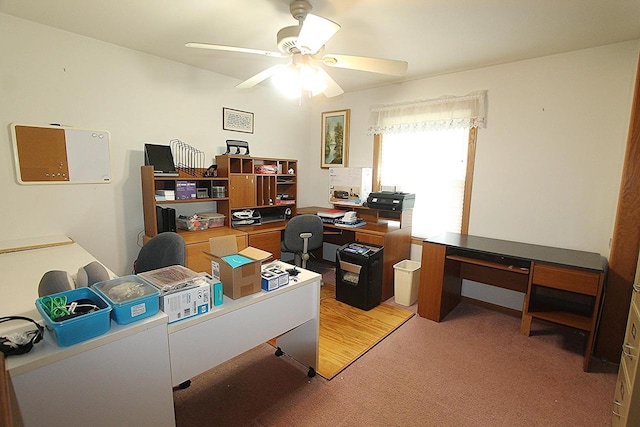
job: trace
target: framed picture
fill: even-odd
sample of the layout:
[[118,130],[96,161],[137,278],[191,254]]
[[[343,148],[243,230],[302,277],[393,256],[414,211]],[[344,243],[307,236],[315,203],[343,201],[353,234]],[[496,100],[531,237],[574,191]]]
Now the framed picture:
[[350,121],[350,109],[334,111],[322,113],[321,159],[321,168],[338,167],[348,167],[349,119]]
[[247,133],[254,133],[254,114],[249,112],[223,107],[223,130],[233,131]]

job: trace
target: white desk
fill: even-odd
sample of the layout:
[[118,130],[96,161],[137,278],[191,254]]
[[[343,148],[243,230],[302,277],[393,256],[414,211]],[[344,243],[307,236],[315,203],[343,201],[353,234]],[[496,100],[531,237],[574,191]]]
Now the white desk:
[[[106,334],[70,347],[58,347],[50,333],[28,354],[6,358],[14,399],[19,425],[32,426],[66,426],[88,420],[86,424],[98,426],[135,425],[175,426],[172,387],[278,335],[277,344],[283,351],[309,368],[309,375],[315,374],[318,358],[320,275],[302,269],[297,281],[271,292],[261,292],[236,300],[225,298],[222,305],[205,314],[168,325],[164,312],[128,325],[112,324],[110,331]],[[73,272],[96,259],[78,245],[63,238],[56,244],[42,246],[30,240],[22,251],[4,250],[0,241],[0,315],[25,315],[39,321],[41,317],[35,308],[39,280],[46,271],[55,269]],[[20,326],[23,322],[7,322],[1,330],[6,334],[9,323]],[[68,390],[63,384],[73,384]]]
[[[140,425],[175,426],[167,334],[167,316],[161,312],[154,316],[128,325],[118,325],[113,321],[110,331],[103,335],[70,347],[58,347],[52,334],[45,330],[44,339],[25,355],[7,357],[6,364],[13,400],[13,416],[17,425],[32,426],[67,426],[71,424],[85,424],[94,426]],[[26,242],[21,251],[17,247],[0,251],[0,315],[22,315],[30,317],[42,324],[41,317],[35,308],[39,280],[47,270],[63,270],[73,274],[81,267],[96,259],[70,239],[60,238],[57,245],[47,239],[45,246],[31,240]],[[6,322],[2,324],[3,334],[25,326],[26,322]],[[13,245],[0,245],[0,249]]]
[[[301,268],[297,283],[292,281],[287,285],[270,292],[260,292],[235,300],[225,297],[223,305],[214,308],[211,312],[169,325],[169,343],[171,358],[172,382],[177,385],[225,361],[277,336],[277,345],[285,353],[311,369],[308,374],[313,376],[318,365],[319,306],[320,290],[320,275]],[[281,263],[286,268],[292,268],[289,264]]]

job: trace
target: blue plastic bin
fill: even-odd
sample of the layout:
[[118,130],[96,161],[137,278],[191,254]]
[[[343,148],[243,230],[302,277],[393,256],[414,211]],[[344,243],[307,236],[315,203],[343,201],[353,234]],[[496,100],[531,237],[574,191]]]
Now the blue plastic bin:
[[[101,335],[109,331],[111,324],[110,313],[112,309],[108,302],[91,288],[83,287],[38,298],[35,304],[45,323],[48,330],[52,331],[58,345],[64,348]],[[100,308],[96,311],[62,321],[56,321],[51,319],[43,307],[43,298],[66,297],[68,303],[82,299],[88,299],[92,301]]]
[[111,316],[114,321],[119,324],[128,324],[151,316],[155,314],[159,311],[159,290],[155,287],[136,275],[130,275],[93,284],[92,288],[106,300],[112,308]]

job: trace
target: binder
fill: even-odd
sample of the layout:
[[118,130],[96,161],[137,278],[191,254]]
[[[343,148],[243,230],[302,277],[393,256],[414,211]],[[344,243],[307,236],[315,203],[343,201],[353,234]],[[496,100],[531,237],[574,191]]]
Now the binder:
[[160,206],[156,206],[156,212],[157,232],[158,234],[168,230],[166,228],[164,209]]
[[165,223],[168,229],[164,231],[167,231],[176,232],[176,212],[174,208],[165,208],[166,216],[166,223]]
[[174,208],[164,208],[160,206],[156,206],[157,232],[160,233],[169,231],[176,232],[176,214]]

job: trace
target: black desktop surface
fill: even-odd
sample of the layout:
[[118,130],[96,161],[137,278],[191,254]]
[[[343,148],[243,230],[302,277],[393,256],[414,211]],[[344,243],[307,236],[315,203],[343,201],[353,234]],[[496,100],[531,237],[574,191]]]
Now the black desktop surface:
[[597,253],[551,247],[539,245],[496,239],[464,234],[447,232],[424,240],[425,242],[445,245],[480,253],[487,253],[502,256],[568,266],[597,271],[604,271],[603,257]]

